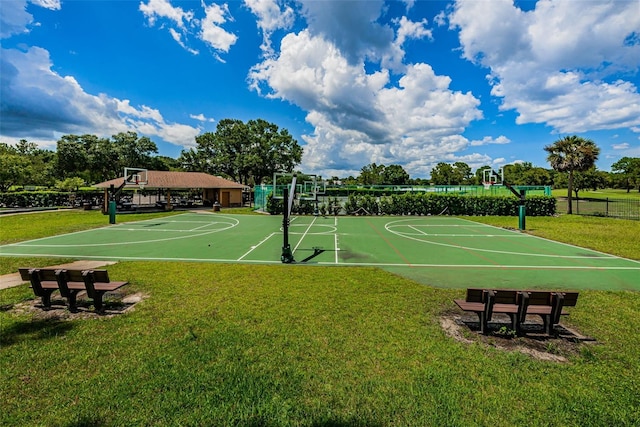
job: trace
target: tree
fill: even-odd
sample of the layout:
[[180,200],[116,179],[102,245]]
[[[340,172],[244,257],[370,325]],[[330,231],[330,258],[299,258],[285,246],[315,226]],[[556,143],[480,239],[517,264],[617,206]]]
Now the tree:
[[24,185],[29,172],[29,163],[26,157],[19,153],[17,149],[5,143],[0,143],[0,191],[5,192],[15,185]]
[[605,188],[607,181],[605,172],[600,171],[599,172],[595,166],[585,171],[575,172],[573,182],[573,189],[576,199],[579,198],[579,191],[590,189],[595,191],[601,188]]
[[[250,141],[250,146],[248,162],[249,175],[256,185],[261,184],[264,179],[271,176],[277,171],[292,172],[295,166],[300,163],[303,151],[296,141],[289,133],[286,129],[280,130],[277,125],[268,122],[262,119],[250,120],[247,124]],[[242,183],[249,184],[248,179]]]
[[151,159],[151,163],[149,169],[153,170],[164,171],[173,171],[180,170],[180,162],[177,160],[167,156],[156,156]]
[[485,175],[484,171],[486,170],[490,170],[490,172],[493,168],[489,165],[485,165],[485,166],[480,167],[476,170],[474,178],[474,185],[478,185],[482,184],[485,178],[484,174]]
[[302,149],[297,142],[285,129],[280,130],[278,126],[261,119],[250,121],[246,124],[240,120],[234,119],[224,119],[219,122],[215,133],[209,132],[196,137],[196,148],[182,152],[179,161],[187,170],[198,171],[224,176],[247,185],[252,183],[259,184],[266,178],[271,176],[276,172],[284,172],[291,173],[296,165],[301,161]]
[[248,179],[249,170],[248,166],[250,141],[246,124],[239,120],[231,119],[224,119],[219,121],[215,133],[209,132],[196,136],[196,149],[182,153],[182,160],[188,160],[192,169],[216,175],[223,175],[237,182],[243,182]]
[[630,191],[636,184],[640,193],[640,158],[624,157],[612,165],[612,171],[616,174],[621,176],[625,183],[625,187],[628,194]]
[[125,167],[148,168],[152,164],[151,155],[159,152],[156,144],[147,137],[138,137],[136,132],[130,131],[122,134],[122,132],[112,136],[113,144],[119,156],[120,166],[123,171]]
[[57,188],[63,191],[77,191],[80,187],[84,185],[84,180],[79,177],[70,177],[72,178],[67,178],[62,181],[59,181],[55,184]]
[[4,143],[0,143],[0,191],[6,191],[12,186],[39,185],[49,186],[54,183],[55,157],[55,153],[51,151],[38,148],[37,144],[22,140],[14,147]]
[[57,151],[56,149],[57,158],[56,177],[63,179],[70,176],[75,176],[87,169],[88,163],[88,157],[85,144],[81,142],[82,137],[75,135],[64,135],[57,143]]
[[455,184],[455,177],[454,168],[449,164],[443,162],[439,162],[431,171],[431,182],[435,185],[448,185]]
[[547,160],[555,171],[568,173],[568,214],[572,214],[572,194],[574,173],[588,170],[594,165],[598,158],[600,151],[599,147],[591,140],[582,138],[574,135],[565,137],[556,141],[551,145],[545,146],[543,149],[549,153]]
[[504,166],[505,181],[506,181],[510,184],[516,185],[535,186],[543,186],[552,184],[552,179],[548,170],[539,167],[535,167],[529,162],[518,163]]
[[404,169],[401,165],[392,164],[386,167],[383,172],[383,176],[382,180],[383,184],[394,185],[404,185],[409,184],[410,176]]
[[453,164],[453,176],[454,184],[468,184],[472,183],[472,175],[471,168],[467,163],[458,161]]
[[383,183],[383,174],[385,170],[385,165],[377,165],[376,163],[372,163],[361,168],[361,172],[358,178],[358,183],[366,185],[379,185]]

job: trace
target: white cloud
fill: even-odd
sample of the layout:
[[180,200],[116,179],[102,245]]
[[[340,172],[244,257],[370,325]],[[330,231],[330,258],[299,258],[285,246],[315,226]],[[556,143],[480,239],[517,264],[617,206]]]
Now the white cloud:
[[170,27],[169,31],[173,39],[184,49],[191,53],[195,55],[199,55],[199,51],[188,46],[183,42],[182,33],[181,33],[177,31]]
[[181,29],[185,29],[185,23],[189,23],[193,20],[194,14],[190,11],[185,12],[181,7],[173,7],[170,2],[166,0],[149,0],[148,3],[141,2],[139,8],[139,9],[145,16],[148,20],[149,25],[153,26],[158,18],[165,18],[171,21]]
[[44,8],[52,10],[60,10],[61,8],[61,4],[60,0],[30,0],[31,2],[32,3]]
[[451,27],[458,29],[464,57],[491,69],[490,80],[493,95],[503,99],[502,110],[516,110],[518,114],[517,123],[545,123],[564,133],[640,126],[640,94],[634,84],[616,76],[619,71],[638,73],[640,44],[628,43],[629,37],[640,29],[640,9],[636,1],[595,1],[583,2],[547,0],[538,1],[534,10],[525,12],[515,7],[511,0],[496,0],[485,2],[458,0],[453,11],[449,16]]
[[28,32],[28,27],[33,21],[33,16],[26,11],[27,0],[15,1],[0,1],[0,38],[7,38],[11,36]]
[[48,51],[38,47],[31,47],[25,52],[13,49],[2,49],[1,62],[3,95],[1,109],[0,135],[4,138],[14,138],[27,137],[34,140],[50,141],[63,134],[76,133],[89,133],[105,136],[130,130],[152,137],[157,136],[170,143],[183,146],[193,145],[195,136],[201,132],[198,128],[176,123],[168,123],[159,111],[147,106],[133,107],[128,100],[120,100],[103,94],[93,95],[86,92],[72,76],[62,76],[53,71]]
[[432,31],[427,28],[427,20],[423,19],[419,22],[414,22],[409,20],[404,16],[397,20],[399,27],[397,32],[395,44],[402,45],[408,39],[416,39],[427,38],[432,39]]
[[616,144],[612,144],[611,147],[615,150],[625,150],[629,148],[630,148],[630,144],[625,142],[626,143]]
[[471,121],[483,117],[478,108],[479,102],[472,94],[453,91],[449,87],[451,81],[450,77],[436,75],[428,64],[415,64],[406,66],[406,72],[394,86],[387,71],[367,73],[363,62],[352,64],[334,44],[320,36],[314,36],[306,30],[296,34],[289,34],[282,39],[280,57],[266,59],[252,70],[250,77],[253,87],[264,92],[267,97],[285,100],[299,106],[308,112],[306,119],[314,128],[313,134],[302,136],[305,142],[303,162],[304,170],[323,171],[323,175],[339,170],[358,170],[366,163],[401,164],[410,168],[410,173],[425,173],[431,166],[444,158],[458,159],[455,153],[468,147],[469,141],[460,135]]
[[231,19],[227,4],[222,5],[214,4],[207,6],[203,4],[205,10],[206,16],[201,23],[201,27],[200,38],[216,50],[224,52],[228,52],[230,48],[237,41],[237,36],[224,30],[221,25],[227,22],[228,19]]
[[435,16],[433,20],[436,25],[440,27],[446,25],[447,23],[447,14],[445,11],[441,11]]
[[[180,7],[174,6],[167,0],[148,0],[148,3],[141,2],[139,8],[146,18],[150,26],[154,26],[158,20],[164,20],[167,24],[170,35],[182,48],[195,55],[199,54],[199,50],[190,46],[188,41],[188,37],[196,37],[214,50],[213,56],[219,61],[225,62],[219,55],[220,52],[227,53],[232,45],[237,41],[237,36],[225,30],[222,25],[232,20],[227,4],[220,4],[214,3],[208,6],[203,0],[199,3],[205,15],[203,19],[197,19],[194,10],[184,10]],[[163,23],[162,28],[166,27]]]
[[425,38],[432,39],[432,31],[427,28],[427,20],[424,19],[419,22],[415,22],[408,20],[404,15],[399,19],[394,20],[394,23],[398,25],[398,29],[396,35],[390,54],[383,58],[382,63],[383,66],[396,70],[404,70],[403,65],[402,66],[405,53],[402,46],[409,39],[420,39]]
[[284,5],[281,7],[276,0],[244,0],[245,4],[258,19],[257,24],[263,35],[263,42],[261,48],[265,55],[273,54],[271,43],[271,37],[274,32],[279,29],[289,29],[293,25],[295,18],[295,12],[290,6]]
[[190,113],[190,118],[203,122],[215,122],[215,119],[213,118],[208,118],[201,113],[197,115],[191,114]]
[[407,13],[410,9],[412,9],[415,3],[415,0],[403,0],[403,1],[406,5],[406,9]]
[[320,36],[329,41],[338,49],[351,65],[356,65],[364,59],[378,60],[384,57],[395,57],[393,50],[394,32],[391,27],[377,23],[384,8],[384,0],[352,1],[332,1],[300,0],[302,7],[302,13],[308,22],[308,30],[312,36]]
[[492,144],[500,144],[498,145],[507,144],[511,142],[511,140],[510,139],[502,135],[498,137],[494,139],[494,138],[489,136],[485,136],[482,140],[475,140],[470,142],[471,147],[472,146],[482,146]]

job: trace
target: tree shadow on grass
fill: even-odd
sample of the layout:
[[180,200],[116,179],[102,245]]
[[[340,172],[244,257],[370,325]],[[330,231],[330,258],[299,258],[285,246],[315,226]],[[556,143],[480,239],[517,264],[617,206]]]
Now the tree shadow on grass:
[[19,321],[3,329],[0,335],[0,347],[9,346],[28,339],[35,340],[46,340],[58,337],[65,334],[74,327],[73,323],[63,321],[47,319],[45,320]]
[[95,416],[81,416],[75,420],[68,423],[64,427],[98,427],[105,426],[109,425],[105,420],[99,417]]
[[[352,418],[350,419],[322,419],[313,421],[310,425],[314,427],[377,427],[383,424]],[[244,427],[274,427],[279,424],[270,421],[261,416],[256,416],[238,425]]]

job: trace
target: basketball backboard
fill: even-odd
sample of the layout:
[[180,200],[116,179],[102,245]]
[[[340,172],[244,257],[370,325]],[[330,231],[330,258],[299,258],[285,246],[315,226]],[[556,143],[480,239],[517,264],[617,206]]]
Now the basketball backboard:
[[125,167],[124,172],[125,186],[138,186],[142,188],[148,184],[148,170],[143,168],[135,168]]

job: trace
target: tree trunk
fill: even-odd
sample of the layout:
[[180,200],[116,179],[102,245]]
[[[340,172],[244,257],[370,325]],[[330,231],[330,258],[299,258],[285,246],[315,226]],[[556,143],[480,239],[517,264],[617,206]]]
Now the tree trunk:
[[569,170],[568,181],[568,194],[567,201],[568,203],[567,214],[572,214],[572,197],[573,177],[573,172]]

